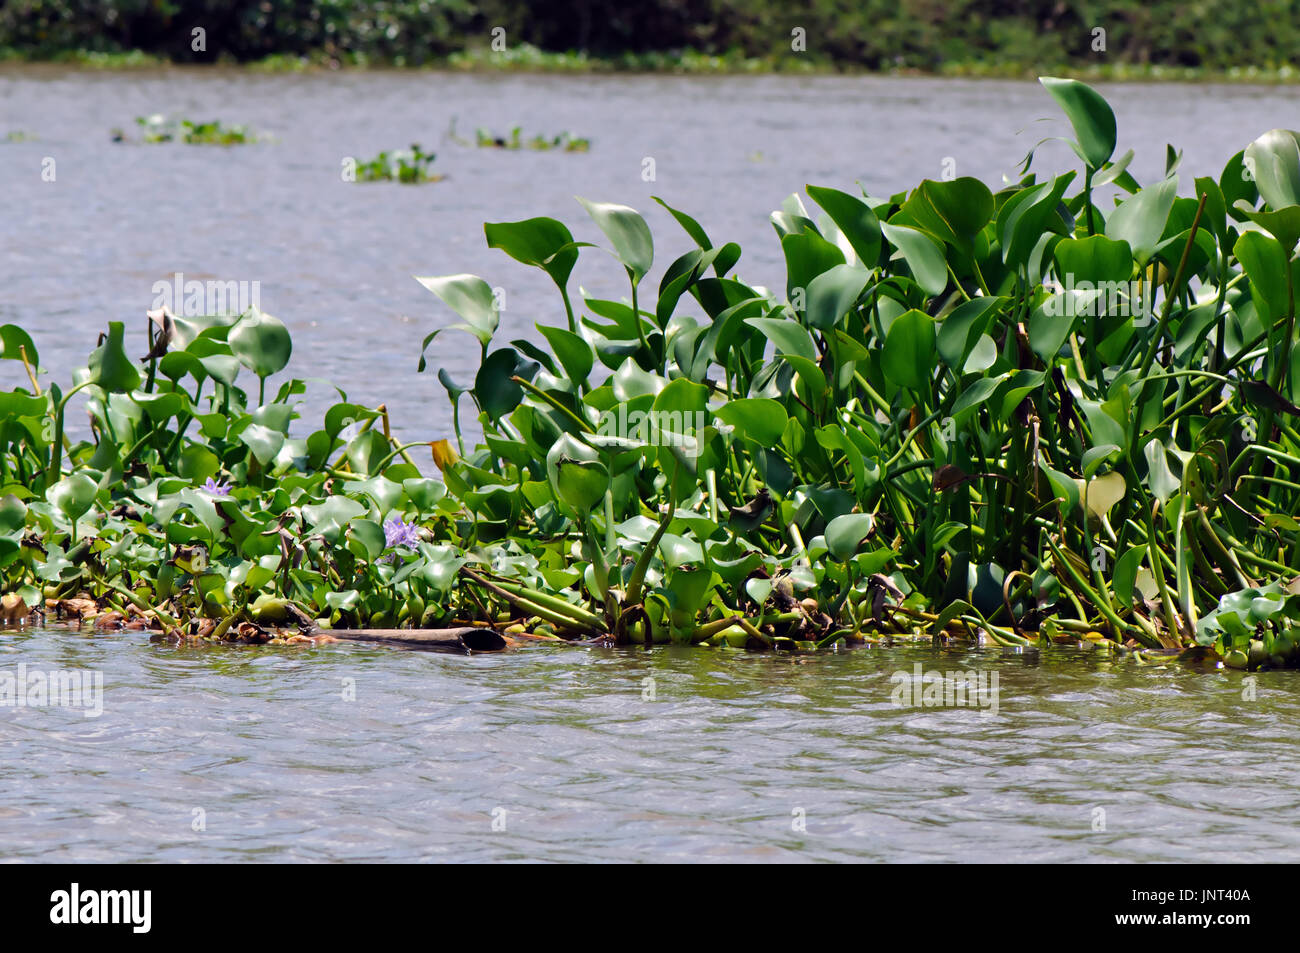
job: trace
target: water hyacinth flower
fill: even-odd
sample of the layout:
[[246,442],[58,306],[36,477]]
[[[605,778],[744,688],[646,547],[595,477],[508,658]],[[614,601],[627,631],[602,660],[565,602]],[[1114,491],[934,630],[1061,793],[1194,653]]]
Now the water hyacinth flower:
[[416,523],[407,523],[399,517],[385,521],[383,525],[385,535],[386,547],[391,548],[402,546],[414,549],[419,542],[418,527]]
[[229,495],[231,491],[231,487],[229,484],[216,482],[213,477],[209,477],[201,489],[214,496],[224,497]]

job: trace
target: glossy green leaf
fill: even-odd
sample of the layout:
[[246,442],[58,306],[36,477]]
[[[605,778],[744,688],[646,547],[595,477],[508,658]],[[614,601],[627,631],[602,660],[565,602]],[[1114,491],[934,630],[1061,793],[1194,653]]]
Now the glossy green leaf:
[[292,348],[290,336],[282,321],[254,308],[247,313],[229,330],[228,339],[231,350],[241,363],[258,376],[263,378],[283,370],[289,361]]
[[928,392],[930,379],[936,363],[936,332],[933,320],[923,312],[913,309],[898,317],[890,327],[883,349],[882,363],[886,377],[898,386],[906,387],[918,392]]
[[1112,157],[1117,141],[1117,126],[1114,112],[1104,98],[1091,87],[1077,80],[1051,77],[1040,77],[1040,82],[1063,109],[1075,132],[1080,155],[1091,168],[1098,169]]
[[617,257],[631,275],[634,284],[638,283],[649,271],[653,263],[653,239],[649,228],[640,214],[628,206],[612,203],[593,203],[579,196],[578,200],[612,244]]
[[541,268],[561,287],[565,286],[578,257],[578,249],[568,228],[553,218],[539,217],[520,221],[485,224],[484,229],[489,247],[500,249],[519,262]]
[[1285,129],[1273,129],[1257,138],[1245,151],[1245,159],[1248,170],[1252,172],[1256,187],[1266,203],[1274,211],[1300,204],[1300,133]]
[[123,340],[124,336],[124,324],[120,322],[109,322],[109,331],[104,340],[89,357],[88,365],[93,382],[106,391],[112,393],[128,392],[139,386],[140,376],[134,364],[125,352]]
[[900,251],[918,285],[929,296],[940,295],[948,285],[947,268],[942,248],[931,238],[917,229],[905,226],[882,223],[881,228],[884,235],[892,245]]

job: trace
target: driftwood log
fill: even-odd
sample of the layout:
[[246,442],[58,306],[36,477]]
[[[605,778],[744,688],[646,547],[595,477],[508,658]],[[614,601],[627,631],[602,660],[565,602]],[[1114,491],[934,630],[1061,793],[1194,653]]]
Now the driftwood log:
[[460,627],[443,629],[341,629],[335,630],[313,629],[308,636],[328,636],[345,641],[371,642],[443,651],[462,652],[490,652],[501,651],[507,647],[507,640],[492,628]]

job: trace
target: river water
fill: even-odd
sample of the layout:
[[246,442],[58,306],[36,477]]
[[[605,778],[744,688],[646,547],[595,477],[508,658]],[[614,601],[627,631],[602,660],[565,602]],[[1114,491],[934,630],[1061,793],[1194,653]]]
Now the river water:
[[[141,635],[40,631],[0,632],[0,672],[74,670],[103,676],[102,716],[58,707],[0,707],[0,860],[750,860],[1295,861],[1300,854],[1294,811],[1300,679],[1293,673],[1238,674],[1107,660],[1090,653],[889,648],[797,659],[710,650],[533,648],[495,656],[464,657],[342,645],[297,649],[156,646]],[[950,169],[996,183],[1040,137],[1067,132],[1051,99],[1033,82],[818,78],[474,76],[385,72],[267,76],[235,71],[95,72],[30,68],[0,72],[0,138],[19,130],[31,138],[0,146],[0,320],[29,328],[54,379],[65,382],[107,320],[126,320],[139,342],[154,283],[172,276],[260,282],[261,304],[294,331],[293,376],[330,378],[363,403],[387,403],[408,440],[448,436],[449,412],[434,375],[414,372],[422,336],[453,318],[411,275],[476,272],[507,291],[501,340],[535,335],[533,322],[563,323],[563,312],[546,279],[486,248],[481,223],[551,214],[569,223],[578,239],[599,240],[573,195],[634,205],[648,217],[659,244],[654,274],[691,245],[651,194],[695,215],[715,239],[742,243],[741,276],[755,284],[779,285],[782,262],[766,214],[807,182],[888,194]],[[1186,149],[1184,172],[1217,176],[1227,158],[1268,127],[1297,124],[1295,91],[1283,87],[1103,86],[1119,117],[1121,149],[1134,146],[1139,180],[1161,173],[1166,141]],[[249,124],[275,141],[236,149],[113,144],[109,130],[157,112]],[[998,674],[997,710],[895,705],[893,675],[922,671]],[[418,187],[342,183],[341,161],[416,142],[436,150],[444,182]],[[479,125],[591,136],[589,154],[507,153],[460,147],[444,137],[453,116],[465,135]],[[573,280],[596,296],[620,297],[623,275],[612,259],[587,249]],[[430,362],[468,381],[478,347],[467,335],[443,335]],[[1062,146],[1047,144],[1035,167],[1053,172],[1071,163]],[[310,417],[334,398],[319,385],[303,411]],[[21,367],[4,361],[0,387],[18,383]],[[55,159],[55,181],[41,181],[45,159]]]
[[[899,647],[799,658],[697,649],[616,650],[541,647],[469,657],[338,644],[316,648],[179,648],[152,644],[141,634],[94,635],[52,630],[0,634],[0,672],[102,672],[102,715],[55,707],[0,707],[0,858],[80,861],[597,860],[642,861],[1293,861],[1300,856],[1300,829],[1294,818],[1300,679],[1293,673],[1205,672],[1178,665],[1143,667],[1065,648],[1048,653]],[[912,677],[919,663],[923,673],[973,671],[989,676],[976,707],[901,706],[896,671]]]

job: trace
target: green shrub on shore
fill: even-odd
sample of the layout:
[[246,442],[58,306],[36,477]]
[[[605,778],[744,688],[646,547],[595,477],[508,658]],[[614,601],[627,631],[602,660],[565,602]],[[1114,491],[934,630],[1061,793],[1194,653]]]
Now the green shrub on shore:
[[1077,71],[1159,67],[1217,72],[1253,68],[1277,77],[1300,61],[1300,0],[1263,0],[1248,4],[1190,4],[1176,0],[1053,0],[1009,5],[988,0],[811,0],[796,7],[767,0],[661,0],[633,5],[597,0],[579,6],[511,0],[388,0],[381,3],[341,0],[307,4],[297,0],[196,0],[181,7],[138,0],[6,0],[0,4],[0,49],[22,58],[146,56],[176,62],[255,62],[273,58],[281,67],[308,60],[348,64],[449,65],[455,68],[752,70],[828,68],[1017,74],[1053,63]]

